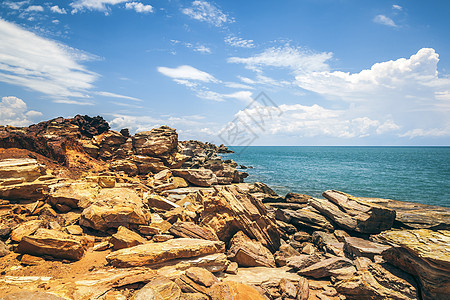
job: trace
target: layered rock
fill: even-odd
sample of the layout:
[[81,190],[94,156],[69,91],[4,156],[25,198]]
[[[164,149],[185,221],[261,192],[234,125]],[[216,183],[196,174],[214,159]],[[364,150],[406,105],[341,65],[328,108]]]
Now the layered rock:
[[231,261],[237,262],[239,266],[250,267],[256,267],[260,266],[267,267],[275,267],[275,261],[272,253],[259,242],[253,241],[249,238],[241,231],[240,231],[234,235],[230,242],[230,247],[228,251],[228,256]]

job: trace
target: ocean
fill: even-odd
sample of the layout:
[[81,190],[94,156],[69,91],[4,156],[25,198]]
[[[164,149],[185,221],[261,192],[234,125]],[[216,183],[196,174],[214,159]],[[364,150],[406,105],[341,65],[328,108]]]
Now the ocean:
[[373,197],[384,198],[450,207],[450,147],[373,147],[275,146],[252,146],[248,147],[228,147],[237,153],[220,155],[225,159],[232,159],[240,165],[254,168],[240,170],[250,173],[245,182],[254,182],[259,181],[265,183],[282,196],[289,192],[294,192],[306,194],[316,197],[321,197],[322,192],[329,189],[339,190],[360,197]]

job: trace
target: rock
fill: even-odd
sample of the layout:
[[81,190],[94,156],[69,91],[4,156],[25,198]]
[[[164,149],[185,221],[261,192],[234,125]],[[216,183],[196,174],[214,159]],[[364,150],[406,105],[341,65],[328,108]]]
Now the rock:
[[209,297],[207,295],[199,293],[183,293],[181,296],[180,300],[209,300]]
[[125,188],[111,188],[101,190],[95,202],[87,208],[83,210],[80,221],[80,225],[93,228],[101,231],[105,231],[111,228],[117,228],[121,226],[129,227],[131,226],[146,225],[149,220],[149,216],[144,210],[142,200],[133,190]]
[[24,236],[28,236],[33,234],[38,228],[43,227],[44,222],[41,220],[33,220],[26,222],[19,225],[15,228],[12,231],[10,235],[11,240],[16,242],[20,242]]
[[234,235],[230,242],[230,248],[228,252],[228,256],[231,261],[237,262],[239,266],[252,267],[262,266],[265,267],[275,267],[275,261],[272,253],[259,242],[253,241],[249,238],[241,231],[240,231]]
[[202,268],[195,267],[191,267],[185,271],[185,275],[195,282],[202,285],[206,287],[210,287],[211,286],[219,281],[216,276],[215,276],[210,272]]
[[23,179],[23,181],[30,182],[34,181],[40,177],[40,176],[45,175],[45,167],[39,164],[36,159],[26,158],[22,158],[18,159],[4,159],[0,160],[0,178],[4,180],[8,178],[13,179]]
[[137,164],[127,159],[121,159],[119,160],[115,160],[111,162],[110,169],[115,172],[123,172],[130,176],[133,176],[139,173],[140,173]]
[[228,242],[234,233],[241,230],[247,236],[258,241],[265,247],[274,252],[280,247],[280,235],[274,219],[269,216],[266,209],[263,204],[248,193],[243,192],[237,186],[225,186],[223,187],[214,187],[214,192],[210,193],[204,192],[198,192],[198,196],[203,205],[204,209],[200,214],[200,225],[207,226],[214,230],[220,240]]
[[355,237],[344,237],[344,250],[348,253],[354,256],[360,256],[367,257],[373,260],[375,255],[381,255],[385,251],[390,248],[390,246],[384,245],[359,238]]
[[335,237],[333,234],[319,231],[315,231],[312,235],[312,239],[313,243],[318,247],[316,248],[322,249],[337,256],[344,256],[344,243],[339,242]]
[[264,300],[264,298],[260,295],[256,289],[248,285],[236,282],[229,281],[227,282],[218,283],[212,286],[210,290],[209,295],[212,300],[243,300],[247,299],[258,300]]
[[10,252],[4,242],[0,240],[0,257],[3,257],[9,254]]
[[93,251],[104,251],[110,248],[111,245],[109,241],[104,241],[99,243],[95,245],[94,244]]
[[316,251],[316,249],[313,244],[312,244],[308,242],[306,242],[303,247],[301,251],[301,253],[311,255],[315,253]]
[[210,170],[208,169],[173,169],[172,171],[174,175],[180,177],[193,184],[199,186],[205,187],[209,187],[218,183],[216,175]]
[[[154,294],[153,299],[176,300],[180,299],[181,295],[181,290],[179,286],[169,279],[163,276],[157,276],[149,281],[146,285],[135,294],[132,299],[135,300],[146,300]],[[150,289],[153,292],[149,292]]]
[[136,233],[126,228],[127,227],[120,226],[117,231],[117,233],[113,234],[110,241],[113,246],[114,250],[120,250],[118,249],[128,248],[145,243],[147,240]]
[[296,271],[306,268],[321,261],[322,257],[321,256],[317,254],[309,255],[302,254],[297,256],[293,256],[287,259],[287,266],[295,270]]
[[307,278],[301,277],[297,285],[297,296],[296,300],[308,300],[309,298],[309,286]]
[[310,234],[306,232],[302,231],[298,231],[294,233],[293,238],[295,241],[302,242],[307,242],[312,240],[312,238]]
[[350,237],[350,235],[346,232],[344,230],[340,230],[338,229],[333,232],[333,233],[337,240],[340,242],[344,243],[346,237]]
[[149,131],[145,131],[137,133],[132,137],[133,143],[133,147],[135,148],[136,154],[141,155],[151,156],[155,156],[159,157],[164,154],[171,153],[177,150],[178,142],[178,136],[175,130],[167,126],[161,126],[160,128],[156,128]]
[[43,258],[30,255],[26,254],[24,254],[20,260],[21,264],[26,265],[37,265],[41,264],[45,261]]
[[17,247],[17,252],[25,254],[38,255],[36,256],[47,255],[58,258],[73,260],[77,260],[81,259],[85,252],[85,248],[82,243],[61,232],[53,230],[43,229],[42,228],[37,231],[35,235],[29,236],[24,236]]
[[309,200],[309,204],[322,213],[331,219],[339,226],[345,229],[363,233],[375,234],[391,228],[395,219],[395,211],[367,201],[362,200],[342,192],[328,190],[324,192],[323,195],[328,200],[322,200],[313,198]]
[[2,297],[1,300],[64,300],[64,298],[59,297],[55,295],[48,293],[36,291],[21,291],[19,292],[9,293]]
[[153,176],[154,179],[160,181],[168,181],[172,176],[172,172],[168,169],[166,169],[159,172]]
[[164,275],[167,274],[168,277],[170,274],[185,270],[191,267],[198,267],[203,268],[213,273],[222,272],[226,269],[230,262],[224,253],[216,253],[214,254],[194,257],[192,258],[183,258],[172,260],[165,262],[152,265],[152,268],[159,269],[158,272]]
[[180,221],[175,223],[170,227],[169,232],[178,237],[203,239],[208,240],[217,241],[219,240],[215,233],[211,229],[204,227],[199,226],[192,222],[182,222]]
[[287,193],[285,197],[285,201],[289,203],[294,203],[307,204],[309,199],[313,198],[312,197],[308,195],[301,194],[295,193]]
[[165,234],[157,234],[153,236],[152,239],[153,242],[157,242],[158,243],[167,241],[173,239],[174,237],[173,235]]
[[335,285],[337,291],[351,299],[394,299],[399,300],[418,299],[417,290],[415,286],[413,278],[405,274],[401,274],[399,278],[399,269],[395,274],[382,266],[374,263],[367,258],[363,257],[359,257],[356,261],[358,272],[352,277],[337,282]]
[[147,203],[150,208],[154,208],[162,210],[171,210],[171,209],[179,207],[180,206],[158,195],[145,193],[144,197],[144,202]]
[[421,293],[422,299],[447,299],[450,291],[450,253],[448,250],[450,243],[450,231],[441,230],[439,231],[433,231],[425,229],[417,229],[414,230],[386,231],[379,234],[379,239],[391,245],[392,247],[383,252],[383,257],[386,261],[415,276],[419,279]]
[[238,264],[235,262],[231,262],[226,269],[225,272],[229,274],[234,274],[235,276],[238,272]]
[[168,167],[164,165],[164,163],[160,158],[147,156],[137,155],[133,155],[133,156],[129,158],[137,167],[138,174],[145,175],[151,172],[156,173],[166,169],[168,169]]
[[325,217],[321,215],[318,211],[310,207],[306,207],[295,211],[286,209],[277,209],[275,216],[278,219],[285,222],[290,223],[301,229],[305,227],[317,230],[329,231],[333,231],[334,227],[332,223]]
[[66,227],[65,228],[66,232],[72,235],[82,235],[83,233],[83,229],[78,225],[70,225]]
[[309,266],[299,270],[298,273],[299,275],[310,276],[314,278],[322,278],[327,277],[333,275],[331,271],[344,268],[353,266],[352,261],[346,258],[342,257],[332,257],[334,258],[329,258],[318,262]]
[[301,254],[291,246],[288,244],[284,244],[280,246],[279,251],[276,252],[274,256],[276,264],[281,267],[286,265],[287,259],[293,256],[297,256]]
[[[85,182],[64,182],[52,185],[51,184],[48,199],[51,205],[58,208],[58,205],[62,205],[67,206],[72,209],[82,208],[81,209],[86,208],[96,201],[95,199],[99,192],[99,188],[92,187],[92,185]],[[98,178],[92,180],[98,181]]]
[[224,252],[224,243],[219,241],[213,241],[196,239],[181,238],[159,243],[149,243],[119,250],[111,253],[106,258],[110,264],[116,267],[130,267],[152,265],[180,258],[188,258]]
[[285,299],[295,299],[297,296],[297,288],[295,285],[295,284],[288,280],[283,278],[280,282],[279,285],[279,289],[284,300]]

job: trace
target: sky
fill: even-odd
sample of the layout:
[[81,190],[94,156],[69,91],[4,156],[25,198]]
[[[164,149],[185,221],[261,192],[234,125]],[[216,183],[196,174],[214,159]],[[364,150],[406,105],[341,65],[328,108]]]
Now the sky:
[[194,139],[229,145],[347,145],[354,146],[377,145],[450,145],[450,0],[382,0],[378,1],[362,0],[205,1],[157,0],[71,0],[67,1],[41,0],[7,1],[0,2],[0,125],[27,126],[33,123],[58,117],[72,117],[78,114],[104,117],[115,131],[127,127],[132,133],[166,125],[176,128],[181,140]]

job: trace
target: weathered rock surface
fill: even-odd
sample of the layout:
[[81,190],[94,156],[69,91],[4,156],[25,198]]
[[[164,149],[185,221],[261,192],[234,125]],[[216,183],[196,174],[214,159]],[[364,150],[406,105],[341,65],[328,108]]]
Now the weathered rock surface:
[[317,230],[332,231],[334,228],[333,224],[325,217],[321,215],[318,211],[310,207],[306,207],[301,209],[296,210],[282,209],[277,209],[276,213],[275,215],[277,219],[294,225],[298,228],[303,228],[305,227]]
[[391,228],[395,219],[395,211],[376,204],[365,201],[344,193],[332,190],[323,192],[323,196],[328,199],[326,200],[311,198],[308,203],[321,213],[333,220],[337,225],[345,229],[363,233],[367,233],[374,234]]
[[267,215],[267,211],[263,204],[249,194],[242,192],[239,188],[232,186],[226,186],[224,187],[216,187],[213,193],[200,193],[199,196],[203,205],[204,209],[200,216],[200,223],[209,227],[215,231],[220,240],[228,242],[237,231],[242,230],[247,236],[256,240],[273,252],[279,249],[280,243],[280,237],[275,220]]
[[287,195],[286,193],[285,200],[286,202],[291,203],[307,204],[309,199],[313,198],[312,197],[308,195],[296,193],[288,193]]
[[147,240],[136,233],[126,228],[127,227],[120,226],[115,234],[113,234],[110,240],[110,241],[113,246],[114,250],[117,250],[125,248],[129,248],[147,242]]
[[169,230],[169,232],[178,237],[189,238],[203,239],[208,240],[217,241],[219,240],[214,232],[210,229],[206,227],[202,227],[192,222],[182,222],[180,221],[173,224]]
[[339,242],[333,234],[319,231],[315,231],[312,235],[312,240],[315,245],[320,249],[322,249],[329,253],[331,253],[338,256],[344,256],[344,243]]
[[249,299],[256,300],[264,300],[263,296],[261,296],[256,289],[248,285],[237,282],[228,281],[226,282],[218,283],[212,286],[210,289],[209,295],[212,300],[251,300]]
[[180,287],[171,280],[163,276],[158,275],[150,280],[147,284],[134,295],[132,299],[135,300],[141,299],[142,300],[147,299],[153,295],[154,299],[175,300],[180,299],[181,295],[181,291]]
[[299,270],[298,274],[306,276],[310,276],[314,278],[321,278],[330,276],[334,274],[333,271],[344,268],[350,267],[354,266],[353,265],[352,261],[346,258],[342,257],[332,257],[334,258],[329,258],[318,262],[309,266]]
[[367,257],[373,259],[375,255],[381,255],[385,251],[390,248],[390,246],[377,243],[366,240],[361,238],[353,237],[344,237],[344,250],[348,253],[354,256],[358,256]]
[[148,266],[167,261],[182,258],[189,258],[224,252],[224,243],[219,241],[214,241],[195,239],[183,238],[179,238],[160,243],[149,243],[129,248],[119,250],[111,253],[106,258],[109,263],[116,267]]
[[287,259],[287,266],[297,271],[308,267],[319,262],[323,259],[320,255],[316,254],[308,255],[304,254],[300,254],[302,255],[293,256]]
[[205,187],[209,187],[218,183],[216,175],[209,169],[173,169],[172,171],[174,175],[180,177],[193,184],[197,186]]
[[149,131],[139,132],[133,136],[133,145],[138,155],[161,156],[161,155],[173,152],[177,148],[178,144],[178,136],[175,130],[167,126],[161,126],[160,128],[156,128]]
[[38,228],[43,227],[44,222],[41,220],[30,220],[32,221],[25,222],[19,225],[15,228],[12,231],[10,235],[11,240],[16,242],[20,242],[24,236],[32,235]]
[[387,231],[380,234],[379,238],[383,241],[388,243],[393,247],[383,252],[383,258],[390,263],[411,274],[419,278],[421,289],[421,294],[423,299],[448,299],[450,288],[450,253],[449,249],[450,241],[450,232],[445,230],[439,231],[433,231],[425,229],[411,230]]
[[230,247],[228,251],[228,256],[231,261],[237,262],[239,266],[250,267],[256,267],[260,266],[265,267],[275,267],[275,261],[272,253],[259,242],[252,240],[248,237],[241,231],[240,231],[234,235],[230,242]]
[[19,243],[17,250],[19,253],[23,253],[40,256],[43,255],[48,255],[56,258],[60,258],[72,260],[79,260],[84,254],[85,248],[80,241],[69,238],[71,237],[59,231],[44,229],[39,229],[35,235],[28,236],[24,236]]

